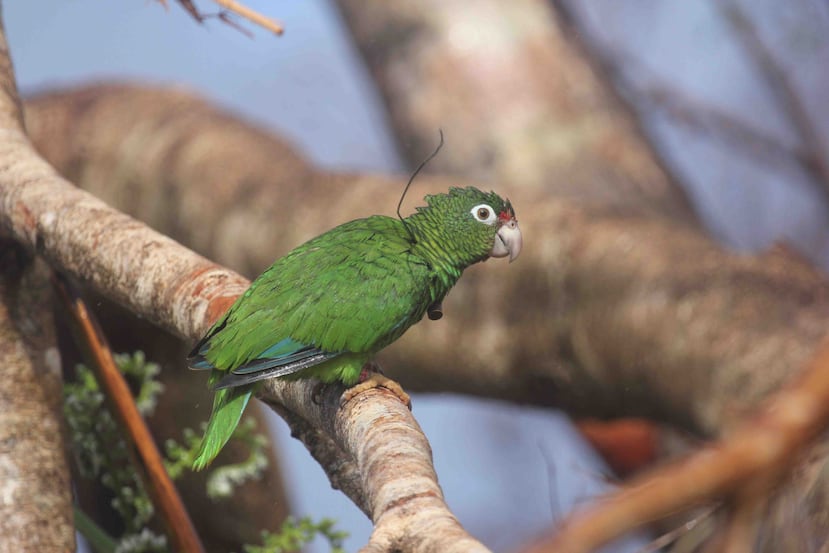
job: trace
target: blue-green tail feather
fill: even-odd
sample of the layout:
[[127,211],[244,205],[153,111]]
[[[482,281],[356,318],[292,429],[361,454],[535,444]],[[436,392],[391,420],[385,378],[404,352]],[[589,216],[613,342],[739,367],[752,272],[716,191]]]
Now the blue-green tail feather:
[[[214,398],[213,409],[197,455],[193,462],[193,470],[202,470],[210,464],[230,438],[239,423],[243,412],[254,390],[254,386],[250,386],[222,389],[217,391]],[[210,379],[211,384],[220,379],[223,374],[219,371],[214,371]]]

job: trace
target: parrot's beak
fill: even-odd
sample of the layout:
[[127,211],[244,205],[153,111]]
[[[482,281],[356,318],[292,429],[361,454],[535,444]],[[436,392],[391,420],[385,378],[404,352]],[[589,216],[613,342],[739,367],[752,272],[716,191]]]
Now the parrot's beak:
[[522,235],[517,220],[513,217],[507,222],[501,225],[496,234],[494,245],[490,253],[491,257],[499,258],[509,256],[509,262],[514,261],[520,253],[522,248]]

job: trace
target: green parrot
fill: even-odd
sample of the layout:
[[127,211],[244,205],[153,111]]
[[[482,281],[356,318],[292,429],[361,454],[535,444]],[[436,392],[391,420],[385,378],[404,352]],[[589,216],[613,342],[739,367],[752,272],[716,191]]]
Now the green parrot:
[[325,384],[338,381],[351,388],[343,396],[346,401],[365,388],[381,385],[392,390],[408,404],[408,397],[397,384],[370,369],[373,355],[393,342],[428,312],[432,319],[441,318],[440,303],[466,267],[490,257],[509,257],[511,262],[519,255],[523,240],[511,203],[494,194],[471,187],[450,189],[448,193],[425,196],[426,205],[407,218],[376,216],[349,221],[312,239],[285,255],[258,277],[196,345],[187,360],[190,368],[211,370],[209,382],[216,392],[211,416],[193,467],[199,471],[214,459],[234,431],[258,381],[273,377],[318,379]]

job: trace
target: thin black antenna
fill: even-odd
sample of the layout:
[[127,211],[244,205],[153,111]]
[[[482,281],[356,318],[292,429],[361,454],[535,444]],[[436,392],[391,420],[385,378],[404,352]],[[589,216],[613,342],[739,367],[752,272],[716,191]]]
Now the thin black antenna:
[[403,224],[413,241],[416,241],[416,238],[406,222],[401,215],[400,210],[405,197],[408,190],[413,181],[418,174],[424,167],[427,164],[438,154],[444,143],[444,138],[442,129],[439,129],[440,142],[434,151],[426,158],[422,161],[412,174],[402,194],[396,210],[397,215]]

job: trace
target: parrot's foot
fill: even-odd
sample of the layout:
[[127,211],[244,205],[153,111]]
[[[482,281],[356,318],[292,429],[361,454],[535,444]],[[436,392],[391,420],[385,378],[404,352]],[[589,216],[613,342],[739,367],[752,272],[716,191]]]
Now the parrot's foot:
[[385,376],[379,371],[379,367],[372,363],[367,363],[360,375],[360,382],[354,386],[346,390],[341,397],[340,405],[343,405],[362,392],[372,388],[381,387],[385,388],[394,393],[411,411],[411,401],[410,397],[403,389],[399,383]]
[[312,395],[311,399],[314,404],[319,405],[322,403],[322,394],[326,386],[326,384],[322,382],[318,382],[314,387],[312,391]]

